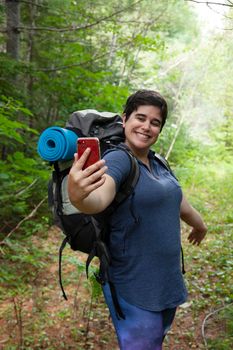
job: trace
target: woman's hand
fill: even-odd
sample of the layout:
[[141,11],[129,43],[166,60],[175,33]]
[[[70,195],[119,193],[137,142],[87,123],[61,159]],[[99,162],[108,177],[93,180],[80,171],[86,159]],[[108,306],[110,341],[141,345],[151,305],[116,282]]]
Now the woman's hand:
[[203,226],[203,229],[199,229],[193,228],[188,237],[189,242],[195,245],[199,246],[201,242],[205,237],[207,232],[207,227],[205,226]]
[[90,166],[83,171],[83,167],[86,161],[91,150],[87,148],[79,160],[77,154],[74,155],[74,161],[69,174],[68,179],[68,192],[71,203],[79,209],[81,209],[83,202],[89,195],[91,193],[103,185],[106,179],[104,175],[107,169],[105,165],[105,160],[101,160]]
[[183,196],[181,204],[180,215],[181,219],[187,224],[192,227],[192,229],[188,237],[189,242],[193,244],[194,245],[200,245],[201,242],[204,238],[207,232],[207,227],[204,222],[200,214],[196,209],[191,206],[185,197],[186,196]]

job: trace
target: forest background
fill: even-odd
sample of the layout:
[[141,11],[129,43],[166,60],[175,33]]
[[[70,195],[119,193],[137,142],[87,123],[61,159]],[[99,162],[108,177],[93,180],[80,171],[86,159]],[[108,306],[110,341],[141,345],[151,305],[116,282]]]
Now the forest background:
[[[202,214],[208,226],[208,236],[199,248],[187,244],[188,227],[183,226],[183,240],[186,270],[186,281],[190,294],[189,301],[178,310],[176,322],[165,343],[165,350],[205,349],[222,350],[232,349],[233,339],[232,241],[233,215],[232,209],[233,187],[233,80],[233,5],[232,1],[200,1],[164,0],[160,1],[138,0],[105,1],[93,0],[66,1],[54,0],[7,0],[0,2],[0,165],[1,169],[0,216],[0,349],[109,349],[117,348],[108,314],[96,284],[85,280],[83,258],[67,249],[64,255],[64,283],[69,295],[69,302],[63,302],[57,281],[57,251],[63,234],[53,226],[47,203],[47,183],[52,170],[37,154],[37,144],[39,136],[44,129],[53,125],[63,126],[71,113],[76,110],[91,108],[121,113],[126,97],[138,88],[149,88],[159,90],[169,102],[169,119],[155,150],[168,158],[190,201]],[[207,11],[202,18],[198,15],[208,7],[216,21],[207,27]]]

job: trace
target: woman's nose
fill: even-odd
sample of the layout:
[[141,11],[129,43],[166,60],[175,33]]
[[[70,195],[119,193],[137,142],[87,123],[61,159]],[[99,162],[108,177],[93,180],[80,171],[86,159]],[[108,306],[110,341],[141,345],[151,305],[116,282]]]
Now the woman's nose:
[[146,122],[145,120],[142,127],[146,130],[149,130],[150,128],[150,121],[146,120]]

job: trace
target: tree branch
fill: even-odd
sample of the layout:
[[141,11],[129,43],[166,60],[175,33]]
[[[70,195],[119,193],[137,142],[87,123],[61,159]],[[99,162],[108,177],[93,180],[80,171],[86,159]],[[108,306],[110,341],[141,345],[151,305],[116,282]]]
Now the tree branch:
[[30,27],[20,26],[16,28],[19,30],[23,30],[42,31],[48,31],[61,32],[59,33],[70,31],[68,32],[75,31],[84,30],[92,27],[95,26],[100,23],[118,15],[121,13],[126,11],[131,8],[135,6],[139,3],[143,1],[144,0],[139,0],[129,6],[123,8],[107,16],[102,17],[98,19],[94,22],[83,26],[74,26],[61,28],[47,27]]
[[33,1],[20,0],[21,3],[29,4],[35,6],[39,8],[43,8],[48,9],[50,8],[48,6],[36,3],[36,1],[35,0]]
[[33,209],[31,213],[30,213],[19,222],[7,235],[0,243],[0,245],[2,245],[6,244],[5,240],[11,236],[23,223],[33,217],[39,208],[45,201],[47,199],[47,195],[45,198],[41,200],[37,206]]
[[20,190],[16,193],[16,197],[18,197],[24,193],[29,189],[35,185],[38,180],[39,179],[34,179],[34,181],[25,188]]
[[209,313],[205,318],[202,324],[201,330],[202,332],[202,336],[204,343],[206,349],[209,349],[206,338],[205,331],[205,325],[207,321],[210,317],[215,315],[217,313],[227,308],[232,306],[233,304],[233,303],[229,303],[231,304],[225,305],[224,306],[217,309],[212,312]]
[[227,1],[230,3],[226,4],[228,3],[221,3],[209,1],[205,1],[191,0],[184,0],[187,2],[193,2],[199,4],[206,4],[207,6],[212,5],[219,5],[229,7],[233,7],[233,2],[231,1]]
[[[109,51],[102,54],[97,56],[97,55],[93,57],[89,60],[84,61],[77,63],[70,64],[65,66],[59,66],[52,68],[42,68],[34,69],[34,71],[52,72],[62,70],[69,69],[69,68],[82,66],[82,67],[90,63],[96,62],[97,61],[109,55]],[[140,32],[136,34],[135,33],[132,38],[123,44],[117,47],[118,50],[123,48],[127,46],[132,43],[136,36],[136,35],[140,34]],[[143,29],[144,31],[144,28]]]

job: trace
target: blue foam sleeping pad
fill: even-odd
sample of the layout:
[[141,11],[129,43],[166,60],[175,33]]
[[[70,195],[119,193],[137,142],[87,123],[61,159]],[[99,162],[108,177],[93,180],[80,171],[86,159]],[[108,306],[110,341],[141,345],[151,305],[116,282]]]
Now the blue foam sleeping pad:
[[43,131],[39,138],[37,150],[41,158],[47,161],[62,161],[69,160],[73,159],[74,154],[77,150],[77,142],[78,136],[72,131],[64,128],[53,126],[48,128]]

